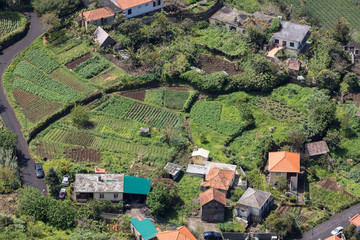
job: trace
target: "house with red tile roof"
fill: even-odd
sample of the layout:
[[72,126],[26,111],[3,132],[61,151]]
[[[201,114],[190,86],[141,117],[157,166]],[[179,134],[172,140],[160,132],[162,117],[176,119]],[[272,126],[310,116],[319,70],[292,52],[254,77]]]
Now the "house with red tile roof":
[[326,240],[342,240],[344,239],[337,236],[338,235],[334,235],[330,237],[325,239]]
[[360,214],[356,214],[355,216],[350,219],[349,218],[349,222],[353,224],[356,228],[357,232],[359,232],[360,230]]
[[236,172],[233,170],[226,170],[215,168],[210,168],[209,172],[205,175],[205,177],[201,183],[200,185],[202,190],[207,190],[205,189],[213,188],[218,190],[226,194],[227,194],[229,190],[232,186],[234,182]]
[[225,193],[213,188],[211,188],[200,194],[201,219],[204,221],[211,222],[220,222],[224,221],[225,213],[226,200],[226,196]]
[[179,227],[175,230],[170,231],[166,231],[155,234],[158,240],[196,240],[196,239],[190,231],[184,226],[180,227]]
[[86,29],[88,24],[99,26],[104,25],[112,25],[115,18],[115,15],[110,8],[106,7],[101,8],[83,12],[79,13],[80,20],[84,22]]
[[268,177],[269,183],[275,186],[277,181],[278,177],[284,176],[290,184],[291,189],[296,191],[298,187],[298,176],[300,172],[300,154],[290,152],[282,151],[280,152],[270,152],[269,157],[267,169],[269,173]]
[[122,13],[124,13],[126,17],[126,18],[130,18],[146,14],[160,9],[164,7],[164,0],[111,0],[111,2],[121,9]]

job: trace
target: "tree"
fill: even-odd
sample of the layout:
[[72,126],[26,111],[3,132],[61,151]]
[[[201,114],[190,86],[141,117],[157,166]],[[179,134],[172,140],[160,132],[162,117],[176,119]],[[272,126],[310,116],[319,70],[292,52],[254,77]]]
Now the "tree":
[[84,0],[32,0],[32,5],[37,13],[43,13],[54,12],[58,14],[64,14],[69,12],[73,10],[79,5],[84,2],[82,1]]
[[348,85],[348,89],[350,92],[354,92],[358,91],[360,86],[359,85],[359,81],[358,76],[354,73],[347,73],[344,77],[344,82]]
[[52,167],[50,167],[48,172],[45,177],[45,183],[49,185],[50,190],[53,196],[56,196],[60,187],[60,179],[58,175],[56,170]]
[[282,191],[286,191],[287,189],[288,182],[285,176],[281,175],[279,177],[278,175],[275,179],[275,185]]
[[87,123],[90,117],[90,115],[89,111],[85,106],[81,105],[76,105],[71,111],[71,118],[74,124],[78,127],[84,127],[86,123]]
[[246,31],[251,42],[255,43],[258,47],[261,47],[263,44],[265,40],[265,35],[262,30],[257,28],[257,27],[252,25],[248,25],[246,28]]
[[307,106],[309,110],[308,116],[307,120],[303,123],[303,132],[309,137],[319,136],[323,136],[326,132],[326,131],[335,120],[335,115],[336,107],[333,101],[327,95],[322,92],[316,92],[311,96],[310,96],[307,102]]
[[340,78],[338,74],[326,69],[320,72],[317,78],[318,87],[322,89],[328,89],[332,91],[336,90],[339,86],[340,80]]
[[13,133],[8,129],[7,128],[4,128],[0,129],[0,148],[5,149],[14,149],[14,148],[17,143],[18,139],[18,135]]
[[283,217],[280,217],[280,216],[279,212],[274,212],[268,216],[265,222],[265,224],[266,228],[272,232],[273,232],[277,233],[283,237],[288,237],[291,235],[295,236],[298,231],[296,223],[294,217],[289,213],[285,213]]
[[71,201],[65,200],[67,201],[58,201],[54,199],[50,199],[48,207],[47,216],[49,223],[54,226],[62,229],[66,229],[73,228],[75,225],[76,215],[77,215],[75,206],[74,205]]
[[146,205],[148,206],[151,213],[155,215],[164,215],[166,211],[170,208],[171,204],[171,198],[169,192],[168,192],[165,184],[161,182],[159,182],[149,194],[146,201]]
[[335,24],[334,28],[333,29],[333,38],[337,41],[345,45],[346,44],[347,44],[351,37],[350,34],[350,29],[349,24],[344,17],[340,18],[339,18]]
[[293,130],[292,130],[287,133],[287,143],[295,150],[293,151],[299,152],[303,147],[306,140],[306,138],[305,134],[301,131],[297,129]]
[[55,12],[49,12],[51,13],[46,13],[43,15],[42,15],[40,20],[41,22],[41,26],[43,30],[47,30],[51,32],[52,31],[58,28],[60,24],[60,20],[58,16]]
[[49,198],[43,196],[39,190],[32,187],[26,186],[25,187],[20,189],[19,192],[20,196],[18,199],[18,209],[20,213],[20,214],[25,215],[33,216],[36,220],[38,220],[46,222],[47,220],[47,214],[49,202]]
[[329,130],[327,133],[325,138],[324,139],[329,146],[329,147],[334,148],[338,147],[342,139],[341,135],[340,134],[337,130]]

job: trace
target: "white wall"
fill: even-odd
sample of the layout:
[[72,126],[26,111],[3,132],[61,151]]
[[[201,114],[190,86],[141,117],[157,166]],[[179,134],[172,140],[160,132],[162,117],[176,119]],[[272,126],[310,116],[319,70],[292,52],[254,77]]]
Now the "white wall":
[[[144,14],[160,9],[164,7],[164,0],[160,0],[160,5],[158,5],[158,1],[157,0],[153,2],[150,2],[146,3],[127,9],[123,9],[122,13],[123,12],[125,14],[126,18],[130,18],[138,16]],[[118,6],[118,5],[115,0],[111,0],[114,4]],[[128,12],[131,8],[131,14],[128,14]],[[154,8],[153,3],[155,2],[155,3],[156,6]]]
[[123,199],[123,193],[118,193],[117,192],[118,196],[116,199],[114,196],[115,193],[103,193],[104,194],[104,198],[100,198],[100,195],[101,193],[94,193],[94,199],[98,200],[99,201],[122,201]]
[[[275,44],[275,40],[278,39],[279,41],[279,46],[283,46],[282,43],[283,45],[283,41],[286,41],[286,46],[283,47],[286,47],[290,49],[295,49],[295,50],[299,48],[300,47],[300,43],[295,41],[289,41],[285,39],[275,38],[274,37],[274,42]],[[290,46],[290,42],[294,43],[294,47],[292,47]]]

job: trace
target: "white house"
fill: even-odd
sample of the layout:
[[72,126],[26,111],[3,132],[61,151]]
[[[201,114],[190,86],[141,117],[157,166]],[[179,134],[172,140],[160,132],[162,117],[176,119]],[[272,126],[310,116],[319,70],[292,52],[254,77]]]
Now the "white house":
[[149,13],[162,8],[164,7],[164,1],[162,0],[111,0],[115,5],[119,7],[124,14],[125,14],[126,18],[130,18]]
[[74,191],[74,200],[79,201],[86,201],[92,199],[100,201],[110,201],[117,202],[123,200],[124,186],[124,174],[75,174]]
[[191,157],[192,155],[192,163],[196,164],[203,165],[208,161],[209,157],[209,151],[202,148],[198,148],[196,145],[193,151]]
[[277,32],[274,33],[270,41],[273,45],[278,46],[280,46],[289,50],[297,55],[302,50],[305,45],[306,42],[310,35],[309,31],[311,27],[307,25],[299,24],[285,21],[281,21],[281,29]]

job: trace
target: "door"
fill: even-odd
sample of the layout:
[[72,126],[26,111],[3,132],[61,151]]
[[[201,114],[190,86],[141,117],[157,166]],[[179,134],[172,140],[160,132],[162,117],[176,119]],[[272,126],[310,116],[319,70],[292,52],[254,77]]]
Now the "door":
[[286,41],[282,41],[282,46],[285,47],[286,47],[286,43],[288,43]]

